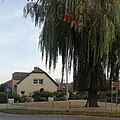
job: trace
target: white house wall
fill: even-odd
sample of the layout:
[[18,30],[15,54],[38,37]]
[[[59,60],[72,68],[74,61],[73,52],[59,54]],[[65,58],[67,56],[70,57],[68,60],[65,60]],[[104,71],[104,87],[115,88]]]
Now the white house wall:
[[[52,92],[57,91],[57,86],[46,74],[42,73],[32,73],[28,76],[18,84],[17,85],[17,92],[20,96],[21,95],[21,91],[25,91],[25,95],[28,95],[34,91],[39,90],[42,88],[45,90],[43,91],[51,91]],[[33,83],[33,79],[43,79],[43,84],[41,85],[37,84],[39,85],[36,85]]]

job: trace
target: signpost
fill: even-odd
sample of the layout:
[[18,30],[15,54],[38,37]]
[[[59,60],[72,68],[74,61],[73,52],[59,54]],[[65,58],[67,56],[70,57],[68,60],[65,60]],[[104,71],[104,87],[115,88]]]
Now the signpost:
[[6,86],[5,89],[6,94],[7,93],[12,91],[11,90],[10,86]]
[[6,86],[5,89],[6,94],[7,92],[7,110],[8,108],[8,93],[12,91],[11,90],[10,86]]

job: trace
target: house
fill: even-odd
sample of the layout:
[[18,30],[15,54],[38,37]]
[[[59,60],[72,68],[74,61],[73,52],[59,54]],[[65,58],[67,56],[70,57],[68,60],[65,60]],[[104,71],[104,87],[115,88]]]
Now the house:
[[12,92],[15,92],[21,96],[24,95],[28,95],[35,91],[40,90],[48,91],[52,92],[57,91],[58,84],[44,71],[37,67],[36,68],[35,66],[33,71],[29,73],[23,72],[16,72],[12,74],[12,76],[11,80],[10,80],[5,83],[3,83],[8,85],[12,88]]
[[[58,91],[63,92],[65,92],[67,88],[66,89],[67,84],[66,83],[60,84],[62,83],[58,83],[59,87],[58,85]],[[73,81],[72,83],[68,83],[68,90],[69,92],[73,92]]]
[[[116,81],[117,82],[112,81],[111,86],[112,89],[113,87],[113,90],[117,91],[115,90],[120,90],[120,80]],[[107,84],[110,84],[111,81],[110,80],[106,80]]]

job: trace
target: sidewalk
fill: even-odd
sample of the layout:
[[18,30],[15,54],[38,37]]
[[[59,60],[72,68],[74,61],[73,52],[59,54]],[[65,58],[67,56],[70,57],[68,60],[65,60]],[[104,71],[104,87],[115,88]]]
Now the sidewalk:
[[[41,102],[37,103],[39,102],[34,103],[36,102],[30,103],[22,103],[6,104],[0,104],[0,109],[11,108],[17,108],[28,109],[43,110],[55,110],[66,111],[66,101],[58,101],[54,102]],[[119,111],[120,113],[120,104],[117,105],[117,107],[115,103],[112,103],[114,104],[102,102],[98,102],[98,105],[101,107],[84,107],[84,106],[86,102],[85,100],[78,100],[76,101],[69,101],[69,111],[84,111],[88,112],[90,111],[97,112],[95,111],[102,112],[108,112]]]

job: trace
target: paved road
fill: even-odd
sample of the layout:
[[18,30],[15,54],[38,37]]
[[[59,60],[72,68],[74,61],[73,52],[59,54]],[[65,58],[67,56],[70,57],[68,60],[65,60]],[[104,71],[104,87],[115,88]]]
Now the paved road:
[[52,116],[38,115],[18,115],[10,114],[0,113],[0,120],[119,120],[117,118],[113,119],[115,118],[102,118],[92,117],[88,117],[84,116],[86,117],[74,116],[54,116],[50,115]]

